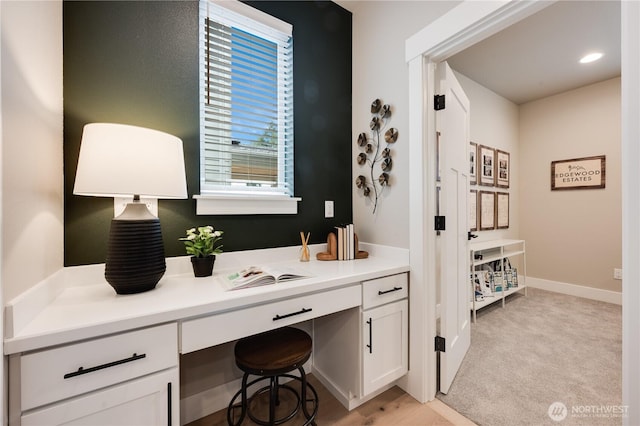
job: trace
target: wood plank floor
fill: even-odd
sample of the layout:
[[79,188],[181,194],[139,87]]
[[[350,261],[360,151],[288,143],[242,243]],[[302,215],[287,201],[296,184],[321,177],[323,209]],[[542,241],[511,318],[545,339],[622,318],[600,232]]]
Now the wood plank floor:
[[[316,421],[317,425],[376,425],[383,426],[394,425],[417,426],[474,426],[474,423],[467,419],[444,404],[437,399],[425,404],[420,403],[396,386],[392,388],[373,399],[351,411],[347,411],[322,385],[313,375],[309,374],[308,379],[318,393],[320,404]],[[218,426],[227,425],[225,409],[188,424],[187,426]],[[286,424],[300,425],[304,422],[301,412],[296,417]],[[281,406],[285,410],[288,405],[287,392],[283,392]],[[243,425],[249,425],[254,423],[245,419]],[[262,413],[256,413],[259,417]]]

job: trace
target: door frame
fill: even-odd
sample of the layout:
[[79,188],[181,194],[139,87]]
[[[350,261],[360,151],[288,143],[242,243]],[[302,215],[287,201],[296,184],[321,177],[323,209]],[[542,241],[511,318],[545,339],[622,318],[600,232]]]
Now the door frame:
[[[544,2],[504,0],[492,2],[476,2],[466,0],[408,39],[405,44],[405,59],[408,65],[409,86],[410,210],[410,263],[411,267],[410,322],[411,331],[410,372],[402,384],[404,389],[421,402],[434,399],[436,392],[436,354],[433,348],[437,319],[435,267],[436,245],[436,234],[433,230],[433,218],[435,214],[435,113],[432,103],[434,92],[434,64],[447,58],[554,3]],[[640,215],[640,191],[624,182],[640,182],[640,170],[633,165],[640,163],[640,123],[631,119],[640,115],[640,2],[623,2],[621,11],[622,81],[622,134],[623,266],[623,404],[629,406],[625,424],[640,424],[640,338],[634,331],[634,325],[640,325],[640,287],[634,285],[640,275],[640,224],[637,219]]]

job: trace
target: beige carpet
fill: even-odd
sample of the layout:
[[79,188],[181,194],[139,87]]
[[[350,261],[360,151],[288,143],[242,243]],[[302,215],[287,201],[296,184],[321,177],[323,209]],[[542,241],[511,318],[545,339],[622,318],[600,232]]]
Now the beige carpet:
[[[508,298],[505,309],[498,303],[478,312],[478,321],[471,328],[471,346],[448,394],[439,394],[438,398],[479,425],[487,426],[546,425],[620,425],[622,421],[621,373],[622,343],[621,306],[530,288],[527,296],[515,294]],[[556,421],[549,414],[550,405],[561,402],[567,410],[558,404],[554,404]]]

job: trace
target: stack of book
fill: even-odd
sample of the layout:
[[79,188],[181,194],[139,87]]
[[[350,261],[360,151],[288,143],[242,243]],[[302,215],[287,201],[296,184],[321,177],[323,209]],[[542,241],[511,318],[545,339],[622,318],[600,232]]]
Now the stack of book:
[[336,227],[337,245],[337,260],[351,260],[355,259],[357,248],[355,244],[354,231],[354,224],[348,224]]

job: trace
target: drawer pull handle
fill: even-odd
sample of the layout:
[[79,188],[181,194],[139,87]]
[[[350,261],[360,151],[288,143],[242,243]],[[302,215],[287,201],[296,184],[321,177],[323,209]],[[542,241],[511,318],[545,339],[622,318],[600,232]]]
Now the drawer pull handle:
[[370,317],[366,322],[369,326],[369,343],[370,344],[366,345],[369,349],[369,352],[371,355],[372,351],[372,320]]
[[378,295],[382,295],[393,292],[397,291],[402,290],[402,287],[395,287],[394,285],[394,288],[389,290],[382,291],[378,291]]
[[273,316],[273,321],[275,321],[283,319],[297,315],[307,313],[312,311],[312,308],[304,308],[299,311],[283,315],[281,315],[277,314],[274,318]]
[[172,426],[172,383],[168,381],[167,386],[167,394],[168,398],[167,403],[167,408],[168,406],[167,412],[168,426]]
[[103,369],[109,368],[115,366],[130,362],[145,358],[147,354],[143,354],[137,355],[135,352],[131,357],[93,367],[87,368],[79,367],[78,370],[64,375],[64,379],[66,379],[97,371]]

